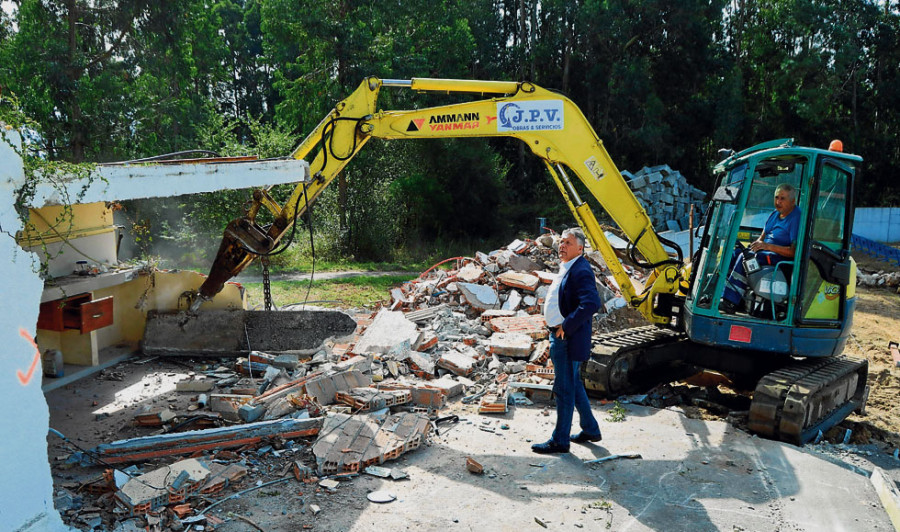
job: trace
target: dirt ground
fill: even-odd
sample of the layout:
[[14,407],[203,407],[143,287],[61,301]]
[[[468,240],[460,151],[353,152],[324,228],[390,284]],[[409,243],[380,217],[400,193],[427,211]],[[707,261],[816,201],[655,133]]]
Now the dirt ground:
[[[869,378],[870,393],[865,416],[850,416],[848,427],[855,421],[871,433],[874,439],[884,441],[896,447],[900,444],[900,368],[895,368],[888,346],[889,341],[900,342],[900,297],[895,288],[869,288],[858,286],[857,291],[857,303],[851,337],[845,349],[846,354],[866,358],[869,362]],[[854,254],[860,269],[870,273],[879,271],[890,272],[900,271],[896,265],[875,260],[861,254]]]

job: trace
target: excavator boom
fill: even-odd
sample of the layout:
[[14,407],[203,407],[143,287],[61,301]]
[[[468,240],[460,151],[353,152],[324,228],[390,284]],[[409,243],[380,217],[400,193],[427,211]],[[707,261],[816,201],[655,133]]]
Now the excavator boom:
[[[367,77],[349,97],[338,103],[297,148],[291,156],[310,161],[311,183],[301,183],[281,207],[264,191],[257,191],[247,215],[229,224],[209,276],[201,288],[198,302],[216,295],[226,281],[237,274],[255,258],[272,252],[294,222],[371,138],[390,139],[413,139],[467,137],[513,137],[522,140],[534,154],[542,159],[565,201],[594,248],[601,253],[627,301],[642,312],[651,323],[662,325],[670,323],[673,313],[671,301],[683,276],[683,264],[670,258],[653,228],[650,218],[633,194],[580,109],[567,97],[529,83],[439,79],[385,80]],[[654,270],[652,283],[639,295],[620,263],[589,206],[577,192],[573,179],[579,180],[627,236],[640,254]],[[377,98],[382,87],[403,87],[422,92],[481,94],[494,96],[487,99],[416,110],[377,111]],[[262,207],[272,212],[275,221],[264,227],[255,221]]]

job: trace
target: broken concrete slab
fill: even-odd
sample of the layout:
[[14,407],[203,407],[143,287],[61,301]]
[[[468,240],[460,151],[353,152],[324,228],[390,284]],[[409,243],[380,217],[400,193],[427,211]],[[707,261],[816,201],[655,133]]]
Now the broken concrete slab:
[[320,437],[313,446],[313,450],[320,475],[347,473],[357,473],[372,465],[380,465],[420,446],[431,429],[431,425],[426,415],[412,413],[391,414],[381,423],[375,416],[351,416],[344,414],[330,414],[326,417]]
[[502,305],[501,310],[511,311],[513,312],[518,310],[519,306],[522,302],[522,296],[518,291],[514,290],[510,290],[506,300]]
[[543,269],[543,266],[524,256],[516,254],[509,257],[508,267],[518,272],[532,272]]
[[534,342],[529,335],[521,333],[497,333],[492,335],[488,342],[488,349],[491,353],[504,356],[519,358],[527,357],[531,354]]
[[180,381],[176,383],[175,391],[180,392],[209,392],[216,385],[211,381],[191,379],[189,380]]
[[456,283],[468,304],[477,310],[487,310],[499,307],[499,298],[496,290],[489,286],[467,283]]
[[516,314],[516,312],[511,310],[494,309],[483,312],[480,317],[482,321],[486,322],[494,318],[499,317],[514,317]]
[[498,275],[497,280],[502,284],[509,287],[521,289],[530,292],[534,292],[537,287],[540,283],[540,279],[535,275],[528,273],[521,273],[508,271]]
[[452,398],[463,393],[465,389],[464,384],[446,376],[429,383],[430,386],[440,389],[447,398]]
[[425,353],[414,351],[410,351],[408,362],[410,367],[416,375],[422,378],[430,379],[433,378],[435,371],[435,364],[431,356]]
[[467,283],[476,283],[480,280],[484,273],[483,269],[475,264],[469,263],[457,272],[457,278],[461,281]]
[[449,350],[442,353],[437,362],[437,366],[448,370],[459,376],[468,376],[474,371],[475,359],[456,350]]
[[439,341],[438,336],[431,331],[423,331],[418,342],[411,347],[416,351],[425,351],[435,346]]
[[419,338],[419,333],[414,322],[410,321],[402,312],[396,311],[382,310],[376,316],[372,323],[368,327],[352,351],[357,354],[376,353],[385,353],[400,344],[407,341],[409,345],[415,344]]
[[277,436],[287,439],[317,435],[321,426],[322,418],[297,420],[287,419],[260,422],[229,427],[222,427],[177,433],[149,436],[117,441],[97,446],[88,453],[76,453],[72,456],[85,465],[105,463],[119,463],[140,461],[163,456],[191,453],[204,450],[239,447],[259,442],[266,438]]
[[346,313],[335,311],[280,311],[276,312],[231,310],[208,310],[191,317],[183,312],[176,313],[151,311],[148,315],[142,346],[144,354],[163,356],[195,356],[199,355],[240,356],[248,354],[252,349],[273,353],[293,352],[309,354],[318,350],[327,339],[351,335],[356,330],[356,322]]

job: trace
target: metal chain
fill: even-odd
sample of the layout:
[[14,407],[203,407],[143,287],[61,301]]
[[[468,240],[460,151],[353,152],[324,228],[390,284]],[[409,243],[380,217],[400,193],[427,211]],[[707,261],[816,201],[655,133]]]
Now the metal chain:
[[269,270],[269,258],[266,256],[261,256],[260,260],[262,267],[264,302],[264,307],[266,311],[270,311],[274,309],[274,305],[272,300]]

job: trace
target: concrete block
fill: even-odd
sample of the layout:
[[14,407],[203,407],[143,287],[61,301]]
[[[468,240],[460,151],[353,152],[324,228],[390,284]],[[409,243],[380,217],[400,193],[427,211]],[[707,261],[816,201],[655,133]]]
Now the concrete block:
[[491,261],[490,256],[482,252],[478,251],[477,251],[475,255],[476,260],[482,264],[482,265],[486,265],[490,263],[491,263]]
[[478,310],[486,310],[499,307],[499,298],[497,293],[492,287],[482,285],[467,283],[456,283],[466,301],[469,305]]
[[419,340],[419,332],[414,323],[407,319],[402,312],[397,312],[382,310],[376,316],[372,323],[361,337],[353,351],[358,354],[371,353],[385,353],[406,340],[412,346]]
[[257,405],[243,404],[238,410],[238,415],[242,422],[253,422],[258,420],[266,413],[266,406],[261,404]]
[[528,357],[530,354],[534,343],[532,339],[529,335],[520,333],[497,333],[492,335],[488,343],[488,348],[491,353],[499,355],[519,358]]
[[508,295],[507,300],[503,304],[500,310],[512,311],[516,311],[519,307],[522,301],[522,297],[520,293],[515,290],[511,290]]
[[661,182],[663,178],[662,174],[661,174],[657,172],[651,172],[646,175],[647,180],[649,184],[654,184],[659,183]]
[[523,304],[527,307],[532,307],[537,304],[537,297],[528,295],[530,296],[525,296],[522,301]]
[[628,183],[632,190],[636,190],[644,188],[648,184],[647,179],[643,176],[636,176]]
[[272,364],[276,368],[282,368],[290,370],[293,370],[297,368],[299,364],[299,359],[298,355],[294,354],[287,354],[276,356]]
[[429,386],[435,387],[441,390],[449,399],[463,393],[465,387],[462,383],[445,376],[432,382],[429,382]]
[[667,220],[666,223],[668,230],[675,231],[679,231],[682,229],[681,228],[678,222],[674,220]]
[[673,195],[666,192],[661,192],[658,196],[659,201],[663,202],[665,204],[670,205],[674,204],[674,199],[675,199]]

